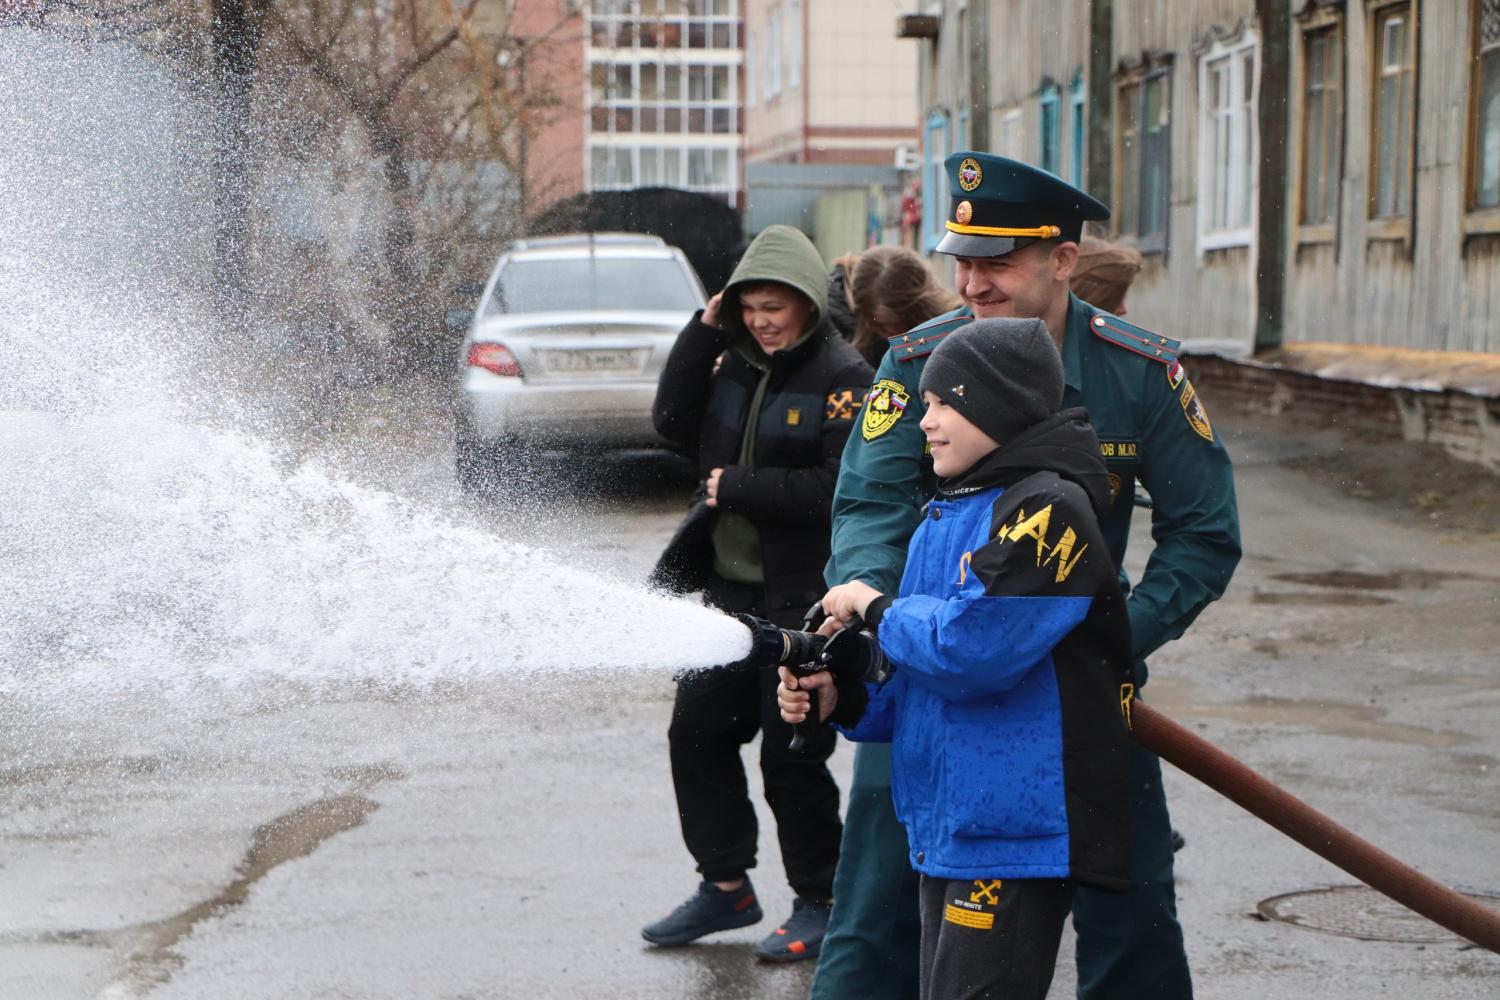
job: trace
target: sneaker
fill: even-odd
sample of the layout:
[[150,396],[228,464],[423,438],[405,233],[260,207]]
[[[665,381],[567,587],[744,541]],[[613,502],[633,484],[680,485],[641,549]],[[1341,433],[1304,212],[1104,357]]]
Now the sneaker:
[[819,954],[833,904],[815,902],[799,897],[793,901],[793,910],[789,919],[755,947],[754,954],[762,960],[774,962],[793,962],[816,958]]
[[701,882],[697,892],[662,919],[643,928],[641,937],[654,944],[668,946],[682,945],[710,933],[748,926],[760,921],[764,915],[748,878],[741,888],[730,891],[719,890],[712,882]]

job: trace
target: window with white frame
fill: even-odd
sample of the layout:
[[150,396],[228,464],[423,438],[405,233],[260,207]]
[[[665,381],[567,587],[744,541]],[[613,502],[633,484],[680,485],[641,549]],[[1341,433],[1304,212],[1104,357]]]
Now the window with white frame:
[[933,111],[924,125],[924,166],[922,200],[923,230],[923,248],[930,252],[946,232],[945,224],[949,199],[946,170],[944,162],[949,153],[949,116],[946,112]]
[[766,96],[769,101],[780,95],[782,88],[783,48],[783,22],[781,9],[775,6],[769,13],[766,29]]
[[1255,123],[1257,50],[1255,33],[1247,29],[1239,38],[1229,43],[1218,41],[1199,60],[1199,249],[1206,250],[1247,244],[1251,241],[1256,169],[1256,127]]
[[1371,41],[1373,92],[1373,114],[1370,201],[1370,215],[1375,218],[1404,218],[1410,211],[1411,159],[1413,136],[1415,35],[1414,12],[1411,3],[1395,3],[1373,11]]
[[1472,207],[1491,209],[1500,207],[1500,0],[1475,0],[1475,52],[1473,64],[1473,83],[1475,99],[1471,138],[1474,160],[1471,200]]
[[788,86],[794,88],[801,87],[803,52],[803,7],[802,0],[790,0],[788,22],[787,27],[789,32],[787,45],[788,59]]

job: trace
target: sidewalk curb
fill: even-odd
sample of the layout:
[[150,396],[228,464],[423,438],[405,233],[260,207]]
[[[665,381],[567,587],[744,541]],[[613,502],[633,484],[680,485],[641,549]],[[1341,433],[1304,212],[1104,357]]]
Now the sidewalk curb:
[[[1487,379],[1449,378],[1429,365],[1415,377],[1401,378],[1401,366],[1358,374],[1359,364],[1327,364],[1313,370],[1267,359],[1227,357],[1216,353],[1186,354],[1185,366],[1209,403],[1275,416],[1290,414],[1300,422],[1342,427],[1397,439],[1438,445],[1455,458],[1500,472],[1500,381],[1491,390]],[[1468,373],[1454,365],[1453,376]],[[1297,352],[1290,351],[1289,358],[1297,361]]]

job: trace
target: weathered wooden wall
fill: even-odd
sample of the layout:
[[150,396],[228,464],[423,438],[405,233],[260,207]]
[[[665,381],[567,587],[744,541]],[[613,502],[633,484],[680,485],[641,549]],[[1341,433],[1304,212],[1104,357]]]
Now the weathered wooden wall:
[[[1332,241],[1304,243],[1296,225],[1301,27],[1295,19],[1271,29],[1285,31],[1293,52],[1291,78],[1277,86],[1294,103],[1286,135],[1255,139],[1289,144],[1286,175],[1256,180],[1283,190],[1287,216],[1285,339],[1397,345],[1417,348],[1500,352],[1500,233],[1467,233],[1465,158],[1470,144],[1471,0],[1417,0],[1418,38],[1415,179],[1409,235],[1391,239],[1368,222],[1371,95],[1367,2],[1351,0],[1343,4],[1344,88],[1342,169],[1338,187],[1339,211]],[[1130,298],[1131,318],[1202,349],[1254,342],[1256,245],[1201,251],[1198,236],[1200,50],[1208,35],[1250,24],[1265,45],[1265,27],[1254,24],[1255,0],[1114,0],[1112,45],[1115,65],[1138,62],[1144,53],[1171,54],[1170,207],[1166,251],[1151,254]],[[1035,163],[1040,158],[1039,87],[1049,77],[1063,87],[1061,163],[1072,161],[1066,86],[1078,68],[1087,73],[1090,0],[990,0],[990,102],[992,142],[999,134],[1000,114],[1021,107],[1024,156]],[[929,101],[956,112],[967,89],[957,0],[945,0],[936,66],[924,62],[923,82]],[[944,260],[933,261],[942,274],[951,274]],[[1108,201],[1112,192],[1093,191]]]
[[[1371,148],[1369,121],[1374,109],[1370,88],[1371,49],[1365,3],[1348,3],[1343,21],[1345,52],[1344,164],[1340,192],[1340,215],[1334,244],[1296,246],[1289,275],[1286,340],[1328,340],[1443,350],[1500,351],[1500,239],[1465,234],[1465,159],[1470,138],[1469,104],[1471,33],[1469,0],[1417,0],[1418,25],[1415,186],[1409,239],[1382,238],[1373,232],[1368,219]],[[1298,26],[1291,26],[1293,44],[1300,50]],[[1297,241],[1296,226],[1290,225],[1291,240]]]

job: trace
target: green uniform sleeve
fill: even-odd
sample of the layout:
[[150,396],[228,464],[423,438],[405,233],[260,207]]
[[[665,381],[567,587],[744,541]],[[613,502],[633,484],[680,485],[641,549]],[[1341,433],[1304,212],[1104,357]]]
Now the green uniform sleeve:
[[1190,380],[1184,375],[1175,387],[1160,365],[1144,365],[1142,463],[1136,473],[1152,497],[1152,534],[1155,546],[1142,576],[1129,595],[1127,606],[1136,657],[1143,659],[1165,643],[1179,637],[1206,606],[1223,594],[1242,553],[1231,462]]
[[[904,568],[909,540],[917,524],[924,497],[921,488],[926,439],[919,426],[923,409],[917,389],[924,360],[896,361],[889,351],[876,372],[876,381],[857,419],[844,451],[833,502],[832,554],[825,570],[825,581],[831,586],[858,579],[884,593],[896,594]],[[899,416],[891,419],[890,410],[872,411],[883,389],[891,390],[894,397],[907,396]]]

